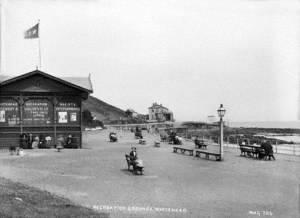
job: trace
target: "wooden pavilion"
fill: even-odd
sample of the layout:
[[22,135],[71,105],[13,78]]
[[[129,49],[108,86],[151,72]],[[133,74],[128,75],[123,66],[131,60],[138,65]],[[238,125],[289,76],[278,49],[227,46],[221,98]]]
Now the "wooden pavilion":
[[37,136],[40,141],[44,140],[44,146],[51,147],[55,146],[58,137],[63,137],[72,136],[72,147],[77,148],[81,148],[82,142],[82,101],[88,98],[89,94],[93,92],[91,82],[89,77],[83,78],[73,77],[63,78],[59,78],[38,70],[37,70],[15,77],[0,77],[0,147],[18,146],[20,143],[20,135],[26,135],[27,141],[34,140]]

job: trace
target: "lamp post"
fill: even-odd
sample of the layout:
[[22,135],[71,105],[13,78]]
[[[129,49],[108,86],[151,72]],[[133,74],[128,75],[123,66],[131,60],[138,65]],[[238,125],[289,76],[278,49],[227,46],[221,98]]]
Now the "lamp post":
[[220,104],[220,106],[218,110],[217,111],[220,118],[220,159],[219,159],[220,161],[223,160],[223,118],[225,114],[226,111],[224,107],[223,108],[223,104]]

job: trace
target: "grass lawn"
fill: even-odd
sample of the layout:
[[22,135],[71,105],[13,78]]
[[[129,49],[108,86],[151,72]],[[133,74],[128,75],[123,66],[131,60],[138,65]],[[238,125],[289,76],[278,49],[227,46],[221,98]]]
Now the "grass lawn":
[[0,177],[0,218],[13,217],[28,217],[32,218],[39,217],[79,217],[101,217],[105,218],[109,217],[109,213],[98,213],[90,209],[73,203],[69,200],[55,195],[49,192],[40,190],[20,183],[16,183],[9,180]]

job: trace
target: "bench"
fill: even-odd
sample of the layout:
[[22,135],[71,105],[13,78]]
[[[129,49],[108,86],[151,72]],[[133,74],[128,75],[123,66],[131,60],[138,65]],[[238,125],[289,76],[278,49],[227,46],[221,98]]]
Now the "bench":
[[116,133],[111,132],[109,135],[110,142],[117,142],[118,139]]
[[173,147],[173,152],[176,153],[177,153],[178,149],[182,154],[186,154],[184,153],[187,152],[189,153],[189,156],[193,156],[193,151],[195,150],[181,147]]
[[246,145],[239,145],[240,147],[241,154],[239,155],[243,156],[254,157],[259,158],[257,157],[265,156],[265,152],[266,153],[264,149],[256,146]]
[[140,175],[143,175],[143,170],[144,170],[143,168],[145,167],[140,167],[136,165],[135,161],[131,159],[131,156],[127,154],[125,154],[126,162],[127,160],[128,169],[130,172],[130,166],[132,166],[133,172],[135,174],[137,174],[137,172],[140,172]]
[[196,140],[194,141],[195,145],[196,150],[197,149],[201,149],[202,148],[207,149],[207,146],[204,142],[204,140]]
[[142,133],[140,132],[135,132],[135,139],[143,139]]
[[160,135],[161,142],[167,142],[168,140],[168,136],[166,135]]
[[197,157],[201,157],[201,154],[205,154],[205,158],[208,159],[209,159],[209,156],[215,156],[216,160],[220,160],[220,154],[218,153],[214,153],[206,151],[200,150],[195,150],[195,156]]
[[257,146],[245,145],[240,145],[241,155],[242,156],[246,156],[253,157],[261,159],[273,158],[275,161],[275,158],[272,152],[268,154],[265,149]]
[[8,148],[10,152],[11,148],[13,150],[15,150],[16,147],[20,147],[20,140],[17,136],[16,138],[0,138],[0,148]]
[[263,156],[264,158],[265,154],[265,150],[262,148],[258,148],[260,147],[256,148],[251,148],[253,149],[252,153],[253,157],[259,158]]
[[252,157],[256,155],[257,151],[253,146],[241,145],[240,146],[241,156],[245,156],[245,157],[247,156]]
[[19,155],[20,147],[18,146],[12,145],[10,146],[9,147],[9,151],[12,156],[14,154]]
[[142,139],[140,139],[139,142],[139,144],[144,144],[142,145],[146,144],[146,140]]
[[160,147],[160,142],[156,141],[154,143],[154,147]]

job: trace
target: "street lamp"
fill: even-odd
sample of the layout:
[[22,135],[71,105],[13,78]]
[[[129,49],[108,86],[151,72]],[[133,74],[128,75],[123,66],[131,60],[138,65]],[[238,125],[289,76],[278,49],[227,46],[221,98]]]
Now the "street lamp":
[[223,118],[225,114],[226,111],[224,107],[223,108],[223,104],[220,104],[220,106],[218,110],[217,111],[220,118],[220,160],[219,158],[220,162],[223,158]]

